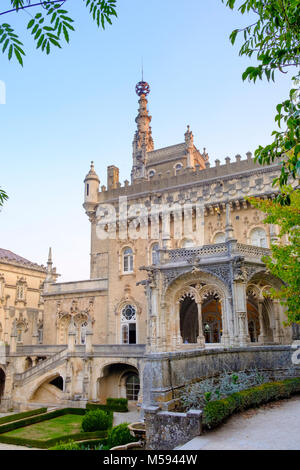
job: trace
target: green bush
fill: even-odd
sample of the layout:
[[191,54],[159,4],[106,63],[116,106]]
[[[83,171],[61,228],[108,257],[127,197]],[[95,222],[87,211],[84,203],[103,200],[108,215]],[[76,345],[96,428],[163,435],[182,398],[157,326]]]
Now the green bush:
[[131,435],[127,425],[130,423],[123,423],[121,424],[116,426],[109,431],[107,440],[109,448],[110,448],[127,444],[131,442],[135,442],[136,440],[137,439],[132,436]]
[[105,430],[109,428],[111,424],[110,414],[107,412],[99,409],[97,410],[92,410],[87,412],[83,418],[81,427],[84,432],[91,432],[96,431]]
[[45,413],[47,412],[47,408],[40,408],[38,409],[32,410],[20,413],[14,414],[0,418],[0,425],[5,424],[10,422],[20,420],[29,417]]
[[209,402],[205,406],[203,412],[203,426],[210,429],[219,425],[235,412],[243,411],[251,407],[255,407],[265,403],[283,398],[287,398],[292,394],[300,392],[300,378],[296,378],[292,379],[288,379],[281,382],[272,382],[253,387],[249,389],[234,393],[226,398]]
[[106,404],[109,409],[113,411],[120,412],[128,412],[128,399],[124,398],[107,398]]

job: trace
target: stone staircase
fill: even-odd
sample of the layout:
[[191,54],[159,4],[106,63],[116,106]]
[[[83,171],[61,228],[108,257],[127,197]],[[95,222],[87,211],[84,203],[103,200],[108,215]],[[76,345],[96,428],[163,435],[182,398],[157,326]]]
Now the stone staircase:
[[61,351],[57,353],[42,361],[35,366],[27,370],[22,373],[15,373],[14,378],[16,385],[21,386],[42,375],[47,372],[52,370],[61,364],[65,361],[68,355],[68,349],[66,348]]

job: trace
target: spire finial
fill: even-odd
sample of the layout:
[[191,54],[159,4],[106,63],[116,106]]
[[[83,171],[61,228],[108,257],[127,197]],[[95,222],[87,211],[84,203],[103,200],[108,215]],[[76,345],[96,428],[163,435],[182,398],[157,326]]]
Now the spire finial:
[[52,249],[53,248],[49,247],[48,258],[48,264],[47,262],[48,266],[50,263],[52,266]]
[[143,56],[142,59],[142,83],[144,81],[143,74],[144,70],[143,69]]

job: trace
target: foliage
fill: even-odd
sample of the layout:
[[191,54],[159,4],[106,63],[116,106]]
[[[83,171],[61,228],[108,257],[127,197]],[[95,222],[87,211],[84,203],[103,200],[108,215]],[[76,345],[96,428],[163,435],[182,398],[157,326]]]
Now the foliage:
[[108,437],[107,439],[109,448],[112,448],[118,446],[125,445],[129,443],[137,441],[136,440],[136,438],[131,435],[129,430],[128,427],[129,423],[122,423],[112,428],[108,433]]
[[280,382],[270,382],[238,392],[220,400],[212,401],[206,404],[203,410],[203,426],[210,429],[216,427],[226,420],[230,416],[235,412],[239,412],[247,409],[251,407],[255,407],[268,402],[289,397],[293,394],[300,392],[300,377],[292,379],[288,379]]
[[[250,13],[255,15],[256,21],[252,24],[242,29],[235,29],[229,37],[233,45],[242,33],[244,40],[239,55],[251,58],[254,53],[256,55],[257,65],[247,67],[242,76],[243,80],[249,79],[254,82],[265,77],[274,81],[276,70],[285,73],[288,68],[293,66],[300,67],[300,15],[299,0],[246,0],[238,7],[241,14]],[[289,98],[278,105],[275,119],[280,129],[284,123],[283,131],[273,131],[274,140],[270,145],[258,147],[255,152],[255,160],[264,165],[276,161],[281,163],[281,175],[274,180],[274,185],[278,183],[281,188],[287,184],[289,175],[296,179],[297,168],[300,168],[300,118],[299,85],[300,72],[294,79],[296,88],[291,89]],[[232,10],[237,5],[237,0],[222,0]],[[278,200],[283,201],[282,197]]]
[[87,409],[100,409],[106,411],[124,412],[128,412],[128,400],[125,398],[107,398],[106,405],[95,403],[87,403],[86,408]]
[[0,207],[4,205],[3,204],[5,201],[6,200],[8,199],[8,196],[5,191],[0,188]]
[[77,443],[71,440],[69,442],[65,443],[61,442],[55,446],[50,448],[50,450],[81,450],[81,446]]
[[8,415],[0,418],[0,425],[8,423],[13,421],[17,421],[26,418],[41,414],[43,414],[47,412],[47,408],[41,408],[33,410],[32,410],[15,414]]
[[112,424],[112,414],[99,409],[97,410],[92,410],[87,412],[84,417],[82,421],[82,430],[85,432],[90,432],[104,430],[108,429]]
[[282,305],[286,306],[287,324],[296,323],[300,323],[300,298],[299,294],[300,290],[300,189],[292,191],[292,188],[284,188],[284,196],[289,199],[290,205],[281,205],[280,202],[248,198],[252,205],[267,214],[264,223],[279,225],[280,229],[279,237],[288,236],[288,243],[279,242],[271,245],[271,256],[266,256],[262,258],[270,272],[275,276],[279,278],[285,283],[279,290],[271,289],[270,294],[273,299],[279,299]]
[[182,393],[180,398],[185,409],[202,409],[208,402],[224,398],[234,393],[263,383],[269,380],[268,374],[256,370],[242,371],[237,373],[227,372],[216,378],[209,378],[193,384],[187,387]]
[[[8,0],[12,7],[8,10],[0,9],[0,16],[8,15],[14,13],[18,14],[22,11],[33,8],[39,11],[36,14],[27,24],[27,29],[36,45],[36,48],[49,55],[52,46],[60,48],[63,41],[69,44],[70,38],[70,32],[76,31],[73,25],[74,20],[70,17],[68,11],[60,7],[66,4],[66,0],[46,0],[37,2],[30,0]],[[17,34],[10,24],[6,23],[0,23],[0,42],[2,53],[7,53],[9,61],[14,56],[23,67],[23,56],[25,56],[24,46]],[[105,29],[106,24],[112,24],[112,17],[117,16],[116,9],[116,0],[82,0],[98,27]]]
[[123,412],[128,412],[128,399],[124,398],[107,398],[107,399],[106,403],[108,408],[114,411]]

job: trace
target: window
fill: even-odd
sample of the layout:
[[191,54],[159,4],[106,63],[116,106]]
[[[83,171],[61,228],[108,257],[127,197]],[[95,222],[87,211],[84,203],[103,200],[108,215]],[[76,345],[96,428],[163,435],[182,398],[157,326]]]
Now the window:
[[17,342],[20,343],[22,342],[22,328],[17,328]]
[[121,337],[122,344],[136,344],[137,340],[136,335],[136,308],[131,305],[126,305],[122,310],[121,314],[122,332],[122,339]]
[[149,178],[153,178],[155,174],[155,170],[150,170],[148,174],[149,176]]
[[89,184],[87,184],[86,189],[87,187],[86,194],[88,197],[89,195]]
[[267,243],[267,236],[265,230],[261,228],[256,228],[252,230],[250,236],[250,243],[255,246],[267,248],[268,244]]
[[123,252],[123,272],[125,273],[129,272],[133,272],[133,252],[131,248],[126,248]]
[[138,396],[140,389],[140,384],[138,376],[135,374],[129,375],[126,381],[126,398],[130,401],[136,401],[138,400]]
[[159,251],[158,253],[159,248],[159,244],[157,243],[156,243],[152,246],[151,255],[151,260],[153,265],[159,264]]
[[225,234],[222,232],[220,232],[216,234],[214,238],[214,242],[215,244],[224,243],[225,241]]
[[17,300],[24,300],[24,286],[20,284],[20,285],[17,286]]

